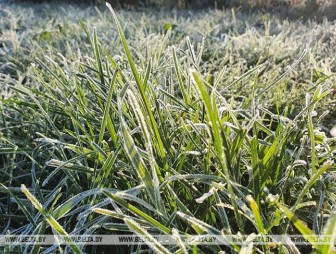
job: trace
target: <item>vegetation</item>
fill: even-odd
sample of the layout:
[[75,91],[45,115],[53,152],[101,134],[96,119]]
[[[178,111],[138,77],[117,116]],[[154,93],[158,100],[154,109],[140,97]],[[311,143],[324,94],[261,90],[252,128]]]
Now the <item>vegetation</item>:
[[[138,7],[153,7],[178,8],[194,7],[199,8],[213,8],[215,7],[220,8],[224,7],[255,8],[274,9],[280,7],[291,8],[295,11],[300,10],[302,16],[302,11],[310,14],[318,12],[321,14],[327,14],[334,17],[333,13],[336,4],[336,0],[261,0],[82,0],[72,1],[75,3],[89,3],[97,5],[105,5],[106,1],[115,7],[131,7],[129,6]],[[34,3],[39,3],[43,2],[48,3],[62,3],[62,0],[7,0],[19,3],[25,2]]]
[[[37,5],[33,8],[4,4],[0,13],[0,82],[2,97],[0,101],[0,218],[2,234],[82,234],[110,234],[131,233],[143,235],[173,235],[176,239],[176,246],[164,246],[157,242],[149,246],[108,246],[108,252],[124,253],[135,252],[217,253],[221,251],[232,253],[335,253],[332,242],[317,246],[308,235],[334,234],[336,226],[335,138],[328,133],[335,123],[336,23],[325,19],[322,23],[284,20],[274,15],[257,13],[250,15],[229,10],[200,12],[177,11],[173,12],[147,12],[103,11],[91,8],[83,10],[75,6]],[[103,246],[84,246],[70,244],[66,246],[0,246],[1,253],[104,253]],[[187,245],[180,240],[183,236],[206,234],[225,235],[232,234],[250,235],[252,241],[243,246],[225,243],[214,245]],[[292,243],[260,246],[253,244],[253,238],[266,235],[301,234],[311,243],[304,246],[296,246]]]

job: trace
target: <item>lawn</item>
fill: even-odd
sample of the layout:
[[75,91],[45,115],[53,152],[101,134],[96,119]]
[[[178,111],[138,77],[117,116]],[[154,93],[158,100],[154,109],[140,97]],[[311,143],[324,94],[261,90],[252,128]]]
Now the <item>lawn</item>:
[[[0,7],[0,253],[294,253],[335,253],[333,239],[319,245],[314,236],[336,235],[336,169],[335,165],[336,141],[335,133],[336,119],[336,21],[292,20],[283,15],[264,12],[243,12],[236,10],[125,11],[74,5],[33,4],[13,5],[3,1]],[[15,245],[2,242],[3,235],[144,235],[148,244],[84,246],[72,241],[65,245]],[[307,241],[297,245],[293,239],[263,245],[253,243],[258,237],[300,235]],[[191,236],[215,236],[217,243],[186,243]],[[175,244],[168,245],[155,240],[156,236],[172,237]],[[249,238],[244,245],[232,241],[232,236]]]

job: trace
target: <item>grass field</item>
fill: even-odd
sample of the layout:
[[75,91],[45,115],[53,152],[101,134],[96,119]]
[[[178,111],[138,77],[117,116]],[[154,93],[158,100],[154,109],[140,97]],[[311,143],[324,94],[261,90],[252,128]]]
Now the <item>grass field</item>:
[[[176,245],[163,245],[155,240],[149,245],[81,246],[75,243],[60,246],[26,245],[0,245],[0,253],[284,253],[335,253],[332,241],[319,246],[311,236],[336,234],[336,169],[335,164],[336,140],[333,128],[336,124],[336,22],[325,20],[319,23],[314,21],[288,20],[279,15],[266,13],[242,13],[231,10],[126,12],[62,5],[12,5],[2,2],[0,9],[0,223],[1,235],[43,235],[136,234],[152,239],[154,235],[174,236]],[[296,245],[291,241],[269,245],[254,245],[253,239],[268,235],[301,235],[307,239],[307,245]],[[189,235],[208,235],[221,237],[219,244],[199,245],[186,244],[183,239]],[[230,242],[228,235],[250,235],[244,246]]]

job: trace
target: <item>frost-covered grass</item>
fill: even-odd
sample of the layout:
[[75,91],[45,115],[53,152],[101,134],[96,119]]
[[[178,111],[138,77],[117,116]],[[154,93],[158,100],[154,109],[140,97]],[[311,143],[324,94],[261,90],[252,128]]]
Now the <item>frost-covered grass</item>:
[[[0,222],[2,234],[112,234],[173,235],[176,239],[176,246],[163,246],[158,243],[147,246],[108,246],[104,253],[126,253],[150,250],[159,253],[219,253],[312,253],[332,253],[331,245],[294,246],[294,244],[269,246],[205,245],[194,246],[183,243],[179,238],[188,235],[212,234],[225,236],[230,234],[257,235],[301,234],[305,235],[333,234],[335,230],[335,138],[328,133],[335,124],[336,23],[326,20],[322,23],[290,21],[268,14],[249,15],[232,11],[182,12],[117,12],[117,17],[107,10],[84,9],[74,6],[35,5],[31,8],[3,4],[0,13],[0,85],[2,92],[0,103]],[[0,246],[1,253],[102,253],[103,247],[85,247],[73,244],[68,246]]]

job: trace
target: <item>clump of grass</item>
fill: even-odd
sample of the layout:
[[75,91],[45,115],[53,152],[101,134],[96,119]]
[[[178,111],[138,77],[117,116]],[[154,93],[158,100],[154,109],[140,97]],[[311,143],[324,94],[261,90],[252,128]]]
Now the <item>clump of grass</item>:
[[[245,247],[234,245],[191,246],[178,241],[179,237],[191,234],[214,234],[224,236],[230,234],[264,235],[269,234],[297,234],[308,235],[334,232],[335,224],[333,212],[335,202],[335,168],[334,164],[335,138],[329,138],[321,127],[324,117],[317,117],[315,111],[323,111],[331,102],[332,59],[326,68],[317,70],[316,49],[309,46],[296,58],[282,58],[281,50],[257,57],[250,55],[253,47],[264,54],[263,44],[276,48],[283,43],[282,37],[272,44],[270,39],[271,27],[265,22],[265,36],[258,38],[253,28],[242,34],[237,20],[230,24],[232,30],[225,35],[232,45],[227,46],[210,32],[205,32],[206,40],[197,40],[198,34],[187,23],[182,31],[163,30],[149,35],[128,23],[135,35],[130,35],[125,23],[121,23],[110,7],[116,27],[110,34],[100,31],[103,25],[91,30],[83,23],[79,23],[85,38],[75,54],[71,45],[61,55],[36,60],[30,69],[17,71],[17,76],[10,73],[1,76],[1,83],[7,85],[13,94],[1,100],[1,158],[2,166],[1,209],[8,211],[1,218],[5,231],[18,234],[51,233],[58,234],[131,233],[148,236],[162,234],[176,235],[178,245],[165,247],[158,243],[148,246],[123,248],[116,246],[108,247],[116,251],[193,252],[197,253],[226,251],[232,253],[247,252]],[[89,249],[72,244],[68,246],[20,246],[3,248],[8,252],[84,252]],[[294,245],[277,245],[274,250],[266,246],[249,246],[249,250],[261,253],[299,251]],[[321,253],[331,253],[331,243],[321,246],[311,244],[300,251],[307,252],[314,248]],[[289,86],[300,86],[306,88],[293,91],[301,96],[292,106]],[[18,77],[29,72],[29,85],[24,85]],[[306,72],[297,75],[290,70],[306,66]],[[101,43],[108,38],[114,38],[114,43]],[[55,41],[64,47],[60,34]],[[243,63],[230,57],[242,60],[242,56],[250,56]],[[213,21],[199,20],[210,27]],[[303,81],[290,81],[302,75]],[[242,45],[244,41],[251,41],[250,45]],[[217,46],[210,52],[209,45]],[[136,45],[135,34],[139,38]]]

